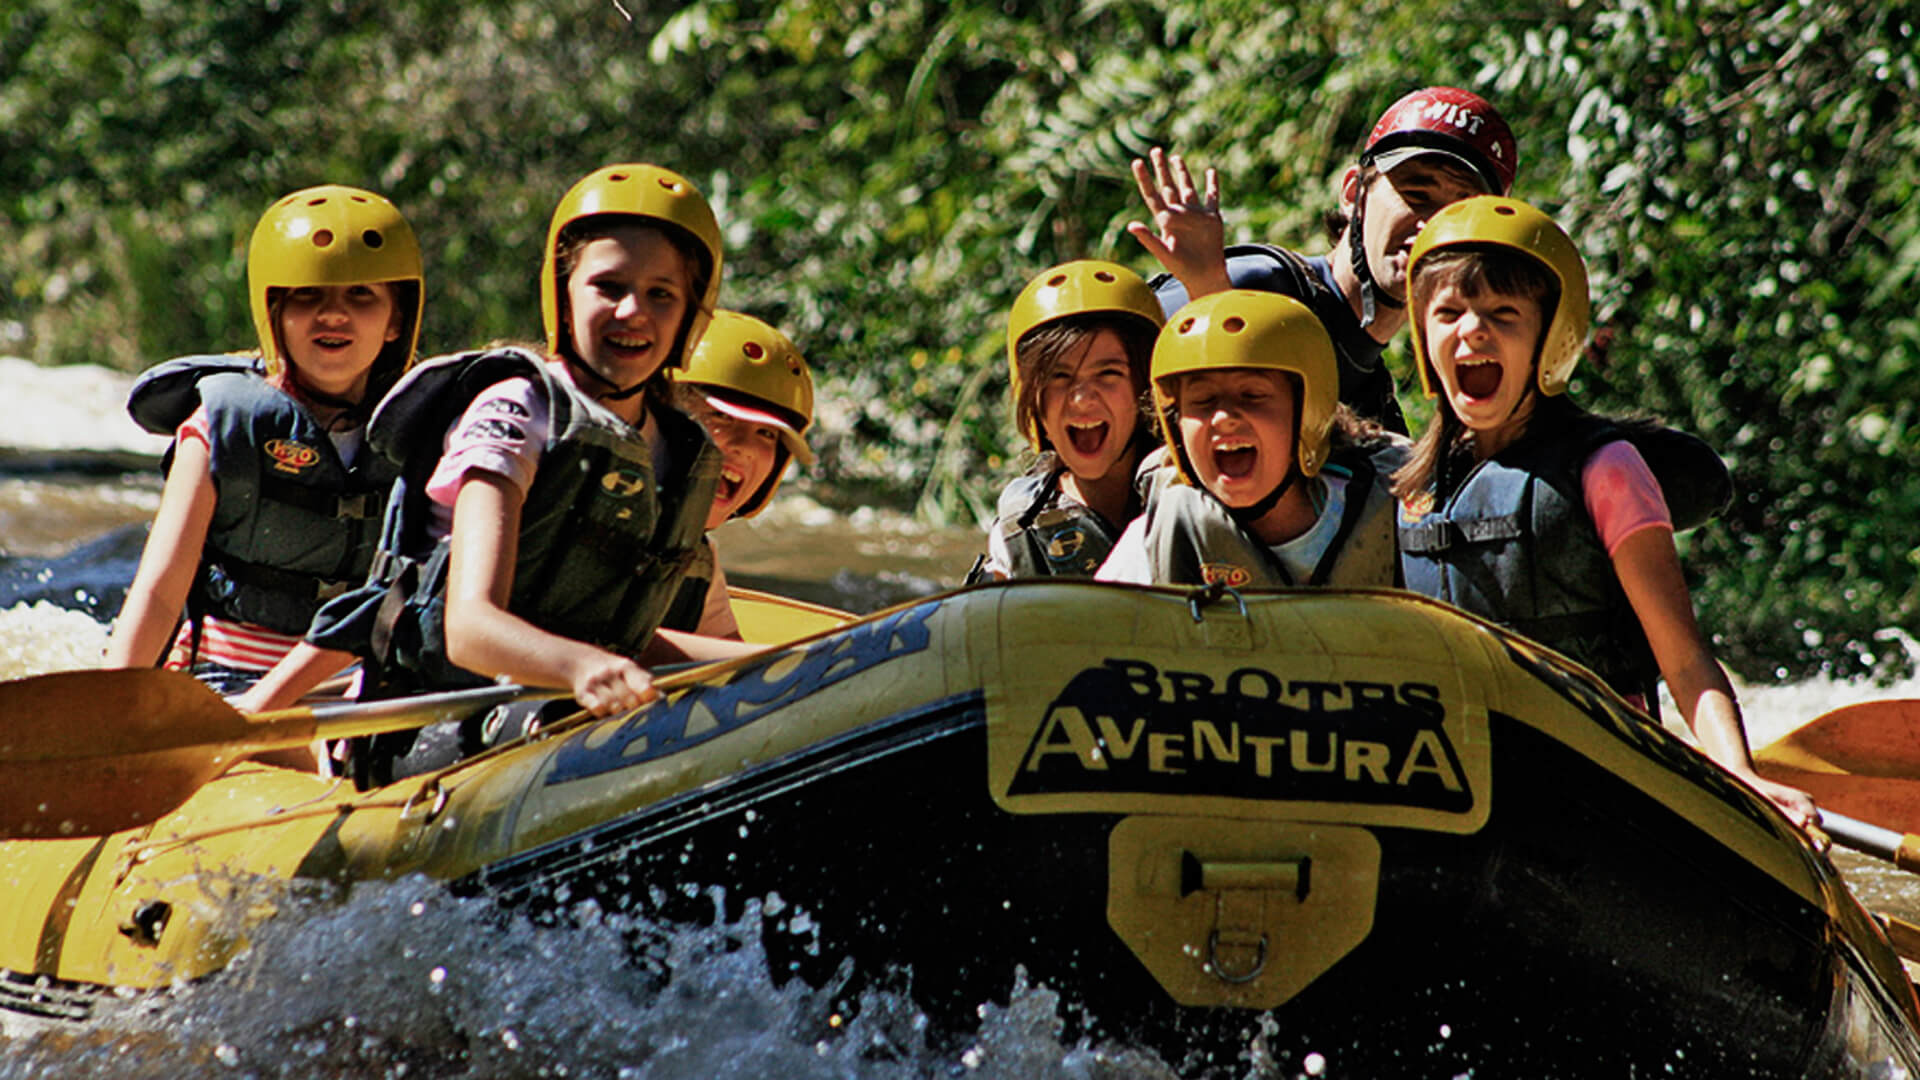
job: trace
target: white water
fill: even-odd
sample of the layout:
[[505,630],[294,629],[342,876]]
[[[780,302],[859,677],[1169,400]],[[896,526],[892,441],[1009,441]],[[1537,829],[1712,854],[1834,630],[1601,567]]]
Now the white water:
[[[541,928],[502,914],[486,902],[456,899],[435,883],[416,879],[356,886],[346,898],[282,898],[284,914],[264,927],[240,962],[214,978],[130,1007],[82,1032],[0,1040],[0,1077],[460,1077],[585,1076],[657,1079],[714,1076],[814,1078],[972,1077],[1161,1078],[1174,1075],[1164,1064],[1117,1047],[1063,1041],[1057,998],[1045,987],[1022,987],[1009,1002],[983,1002],[978,1037],[958,1047],[926,1046],[911,1002],[877,995],[836,1024],[831,1001],[768,981],[752,912],[738,925],[670,934],[674,978],[661,992],[643,992],[625,955],[621,921],[586,917],[577,927]],[[720,537],[726,564],[785,578],[833,584],[838,567],[909,589],[956,584],[979,538],[877,514],[841,515],[789,494],[757,520],[728,526]],[[135,430],[121,410],[127,379],[98,369],[47,370],[0,358],[12,405],[1,443],[38,450],[123,450],[155,454],[165,442]],[[150,517],[158,495],[152,476],[125,478],[0,480],[0,552],[50,557],[102,531]],[[0,611],[0,678],[97,665],[107,628],[90,617],[43,602]],[[1789,686],[1742,688],[1751,740],[1759,747],[1827,709],[1864,700],[1920,694],[1920,682],[1888,687],[1814,680]],[[1908,877],[1852,857],[1840,858],[1850,881],[1873,906],[1911,908],[1920,896]],[[1263,1076],[1316,1076],[1324,1060],[1283,1061]],[[1234,1075],[1253,1075],[1245,1062],[1223,1063]]]

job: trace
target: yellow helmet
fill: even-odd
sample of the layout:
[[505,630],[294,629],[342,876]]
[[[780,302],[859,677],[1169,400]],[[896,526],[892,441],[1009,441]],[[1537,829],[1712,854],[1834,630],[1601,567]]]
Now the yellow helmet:
[[1300,381],[1295,460],[1303,476],[1315,476],[1329,456],[1332,425],[1339,402],[1339,376],[1334,348],[1324,327],[1310,309],[1291,297],[1263,291],[1229,290],[1204,296],[1177,311],[1158,337],[1152,357],[1151,373],[1162,436],[1186,481],[1198,484],[1172,416],[1177,399],[1176,377],[1205,370],[1246,368],[1289,372]]
[[1035,417],[1023,414],[1018,405],[1023,391],[1018,354],[1019,342],[1032,330],[1059,319],[1080,314],[1107,313],[1144,318],[1155,332],[1165,323],[1157,296],[1135,272],[1117,263],[1100,260],[1078,260],[1052,267],[1033,278],[1018,295],[1009,313],[1007,347],[1010,376],[1010,400],[1014,403],[1016,423],[1035,451],[1045,450],[1045,437]]
[[684,176],[650,164],[620,164],[601,167],[576,183],[562,198],[551,219],[541,279],[542,320],[550,353],[561,354],[561,293],[564,287],[557,274],[558,245],[562,233],[571,223],[597,215],[628,215],[655,219],[676,227],[695,239],[705,251],[710,265],[703,293],[697,300],[681,351],[669,360],[669,367],[683,365],[704,331],[717,305],[722,263],[720,230],[714,214],[701,193]]
[[270,308],[269,292],[274,289],[396,282],[412,283],[410,298],[395,292],[396,309],[405,311],[409,324],[397,344],[402,350],[397,367],[402,371],[413,362],[423,304],[422,256],[412,229],[396,207],[382,195],[345,185],[321,185],[288,194],[270,206],[253,230],[247,260],[251,311],[268,373],[276,374],[285,368]]
[[813,419],[814,387],[807,363],[793,343],[775,327],[750,316],[725,310],[715,312],[712,321],[684,370],[675,373],[675,382],[730,392],[707,397],[711,407],[747,422],[770,426],[778,432],[782,452],[766,482],[735,511],[734,517],[750,517],[766,506],[780,483],[788,454],[804,465],[816,460],[804,436]]
[[[1537,384],[1543,396],[1562,394],[1584,350],[1590,326],[1589,286],[1584,260],[1568,235],[1548,215],[1527,203],[1504,196],[1482,195],[1455,202],[1437,212],[1423,227],[1415,241],[1408,263],[1408,277],[1411,282],[1424,256],[1452,246],[1504,247],[1526,254],[1546,266],[1559,284],[1557,307],[1543,329],[1539,354]],[[1413,352],[1427,397],[1437,395],[1420,318],[1411,319]]]

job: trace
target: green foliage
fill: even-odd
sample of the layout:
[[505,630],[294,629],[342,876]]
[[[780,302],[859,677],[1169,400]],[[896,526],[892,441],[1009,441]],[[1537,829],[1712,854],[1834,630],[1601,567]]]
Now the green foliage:
[[1614,336],[1610,361],[1583,368],[1574,391],[1596,408],[1649,411],[1706,434],[1733,463],[1741,495],[1730,517],[1686,539],[1700,609],[1726,657],[1748,677],[1884,669],[1892,648],[1874,633],[1913,621],[1920,486],[1906,467],[1920,445],[1912,388],[1920,359],[1920,91],[1913,0],[1624,0],[1479,6],[1424,0],[1283,4],[1245,0],[897,0],[711,0],[670,9],[622,0],[328,0],[150,0],[119,6],[16,0],[0,17],[0,325],[43,362],[96,361],[133,369],[172,354],[250,344],[242,253],[255,217],[276,195],[324,179],[383,190],[408,213],[428,250],[426,349],[437,351],[538,331],[534,281],[549,208],[569,182],[606,161],[653,160],[687,173],[712,199],[728,235],[725,303],[773,319],[799,341],[821,375],[821,463],[806,480],[829,500],[910,502],[935,521],[981,517],[1020,456],[1004,402],[1003,311],[1030,274],[1069,257],[1102,256],[1154,270],[1123,226],[1140,215],[1127,161],[1159,144],[1221,170],[1231,236],[1323,250],[1323,217],[1369,123],[1396,96],[1424,82],[1470,86],[1496,100],[1521,136],[1520,194],[1559,214],[1590,256],[1598,321]]

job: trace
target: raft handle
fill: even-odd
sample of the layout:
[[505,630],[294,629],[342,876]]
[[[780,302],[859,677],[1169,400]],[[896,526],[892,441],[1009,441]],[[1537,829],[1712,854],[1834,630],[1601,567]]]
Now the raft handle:
[[1214,581],[1204,586],[1191,590],[1187,595],[1191,615],[1194,623],[1204,622],[1202,611],[1203,607],[1219,602],[1224,596],[1229,596],[1237,603],[1239,614],[1244,618],[1249,617],[1249,612],[1244,598],[1239,591],[1221,581]]
[[412,819],[418,812],[422,824],[430,822],[440,814],[449,799],[446,788],[436,781],[429,781],[411,796],[407,800],[401,808],[399,816],[402,821]]

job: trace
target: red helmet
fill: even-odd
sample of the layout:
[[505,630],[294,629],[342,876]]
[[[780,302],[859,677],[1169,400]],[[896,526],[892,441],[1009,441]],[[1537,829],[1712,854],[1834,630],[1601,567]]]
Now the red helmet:
[[1374,125],[1361,155],[1361,163],[1373,163],[1382,173],[1415,156],[1434,154],[1450,157],[1469,167],[1488,184],[1490,194],[1510,194],[1517,167],[1517,146],[1509,126],[1491,104],[1477,94],[1457,88],[1436,86],[1410,92],[1390,106]]

